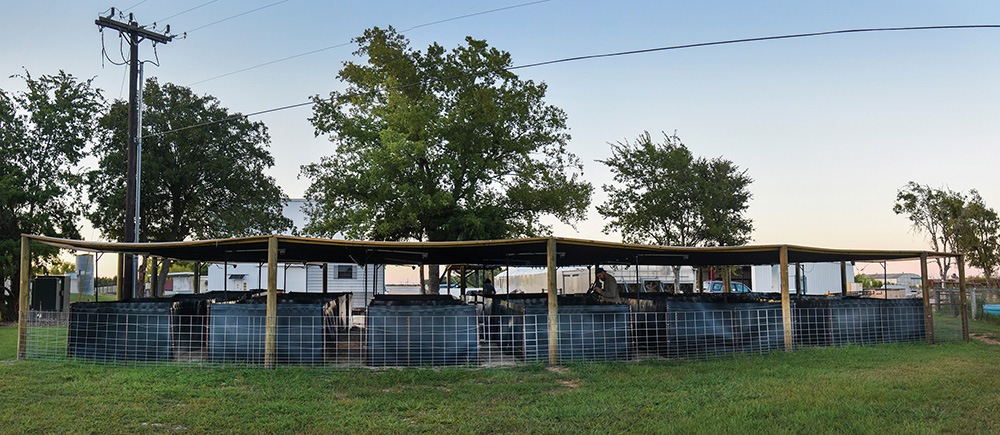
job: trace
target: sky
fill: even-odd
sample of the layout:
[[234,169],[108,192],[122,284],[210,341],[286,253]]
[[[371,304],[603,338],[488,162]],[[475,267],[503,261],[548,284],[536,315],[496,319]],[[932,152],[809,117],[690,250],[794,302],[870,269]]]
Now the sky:
[[[892,211],[897,191],[909,181],[965,192],[976,188],[990,207],[1000,207],[1000,183],[995,182],[1000,132],[1000,51],[996,50],[1000,29],[969,29],[848,34],[695,48],[573,62],[516,70],[521,77],[548,84],[547,101],[568,114],[569,150],[582,158],[585,178],[596,187],[587,218],[571,227],[551,220],[556,236],[619,241],[619,234],[606,234],[595,206],[607,200],[601,186],[612,182],[599,160],[610,156],[609,142],[632,140],[647,130],[655,137],[676,133],[695,155],[730,159],[754,179],[748,215],[754,221],[753,244],[791,244],[834,248],[929,249],[924,236],[913,232],[907,218]],[[393,25],[421,51],[434,42],[451,49],[471,35],[511,54],[515,65],[579,56],[724,40],[862,28],[978,24],[1000,24],[1000,3],[983,1],[858,1],[822,2],[513,0],[475,1],[144,0],[121,2],[40,0],[0,4],[0,89],[22,90],[23,80],[12,76],[27,71],[34,76],[64,71],[92,81],[109,98],[127,98],[127,70],[102,57],[102,44],[112,60],[121,61],[117,31],[99,32],[94,20],[113,6],[133,13],[139,24],[171,25],[171,32],[188,36],[155,48],[147,42],[139,48],[142,60],[159,60],[159,66],[147,64],[144,74],[215,96],[232,111],[248,113],[295,104],[345,88],[336,76],[344,61],[359,61],[350,40],[370,27]],[[334,145],[324,137],[315,137],[308,106],[252,117],[268,126],[276,164],[269,172],[289,197],[302,197],[309,181],[298,177],[300,167],[334,153]],[[84,239],[97,239],[101,235],[86,227]]]

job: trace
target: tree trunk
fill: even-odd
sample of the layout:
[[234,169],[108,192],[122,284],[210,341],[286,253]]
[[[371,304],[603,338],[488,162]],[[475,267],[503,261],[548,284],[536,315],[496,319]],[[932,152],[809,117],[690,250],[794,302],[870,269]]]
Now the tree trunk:
[[420,294],[428,294],[427,289],[427,284],[425,278],[425,266],[421,264],[419,267],[419,274]]
[[157,297],[164,297],[164,292],[165,284],[168,277],[169,271],[172,263],[172,259],[165,258],[161,260],[159,272],[157,278]]
[[[150,259],[147,257],[142,257],[142,261],[139,265],[139,269],[135,275],[135,294],[131,297],[139,298],[146,297],[146,263]],[[128,284],[126,283],[126,288],[128,288]]]
[[428,265],[428,294],[440,294],[440,285],[441,281],[440,276],[440,265],[435,264],[433,265]]
[[679,275],[680,271],[680,266],[672,266],[674,278],[674,294],[680,294],[682,293],[680,289],[680,279]]
[[9,322],[17,321],[17,315],[19,308],[19,293],[20,283],[18,274],[14,274],[11,278],[9,292],[0,292],[0,321]]

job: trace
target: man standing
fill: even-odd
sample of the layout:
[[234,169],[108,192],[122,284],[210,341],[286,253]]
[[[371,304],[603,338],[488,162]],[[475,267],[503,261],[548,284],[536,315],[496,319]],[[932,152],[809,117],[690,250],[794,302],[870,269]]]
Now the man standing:
[[622,303],[619,293],[618,285],[616,279],[602,268],[598,267],[596,270],[597,281],[594,289],[601,301],[618,304]]

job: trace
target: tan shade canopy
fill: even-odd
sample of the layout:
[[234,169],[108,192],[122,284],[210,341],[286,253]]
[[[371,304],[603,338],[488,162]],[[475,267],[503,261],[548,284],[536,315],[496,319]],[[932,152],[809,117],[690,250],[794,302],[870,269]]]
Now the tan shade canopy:
[[[33,235],[24,235],[33,241],[69,249],[117,253],[131,253],[190,261],[267,263],[268,240],[272,237],[278,238],[278,262],[312,262],[410,265],[421,264],[470,264],[504,266],[546,266],[546,238],[451,242],[384,242],[339,240],[278,235],[194,241],[151,243],[118,243],[72,240]],[[930,257],[957,257],[958,254],[921,251],[861,250],[846,250],[787,245],[769,245],[701,248],[640,245],[556,237],[557,266],[572,266],[602,264],[682,265],[703,266],[780,264],[779,253],[783,246],[787,247],[789,263],[853,261],[881,261],[917,259],[926,253]]]

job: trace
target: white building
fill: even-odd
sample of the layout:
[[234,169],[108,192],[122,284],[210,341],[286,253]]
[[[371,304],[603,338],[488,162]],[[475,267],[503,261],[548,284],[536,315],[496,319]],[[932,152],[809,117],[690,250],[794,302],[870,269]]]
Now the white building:
[[[808,294],[813,295],[840,294],[842,290],[841,266],[839,262],[829,263],[801,263],[797,265],[789,265],[787,270],[790,294]],[[780,265],[753,266],[751,270],[751,287],[754,292],[780,292]],[[849,292],[856,292],[861,290],[860,285],[854,282],[854,273],[853,266],[848,265],[846,278]],[[800,282],[796,282],[796,266],[799,270]]]
[[[619,284],[625,286],[624,291],[635,291],[635,283],[641,282],[645,291],[665,291],[674,285],[674,272],[671,266],[630,265],[624,266],[610,265],[603,267],[614,277]],[[533,293],[544,292],[547,287],[547,273],[544,269],[534,268],[512,268],[502,272],[495,277],[495,286],[498,293],[516,292]],[[586,293],[594,279],[594,271],[592,267],[559,268],[556,273],[557,286],[561,294]],[[695,279],[694,268],[687,266],[681,266],[679,274],[682,291],[692,292]]]
[[[353,292],[354,306],[364,306],[375,292],[381,294],[385,292],[385,267],[378,265],[336,264],[330,263],[325,265],[327,270],[327,292]],[[247,263],[213,263],[208,266],[207,285],[203,290],[247,291],[267,288],[267,264]],[[323,263],[278,263],[277,285],[278,291],[291,292],[323,292]],[[306,223],[304,208],[306,201],[303,199],[290,199],[283,211],[284,216],[292,220],[294,225],[293,232],[298,232]],[[336,235],[337,240],[343,238]]]

